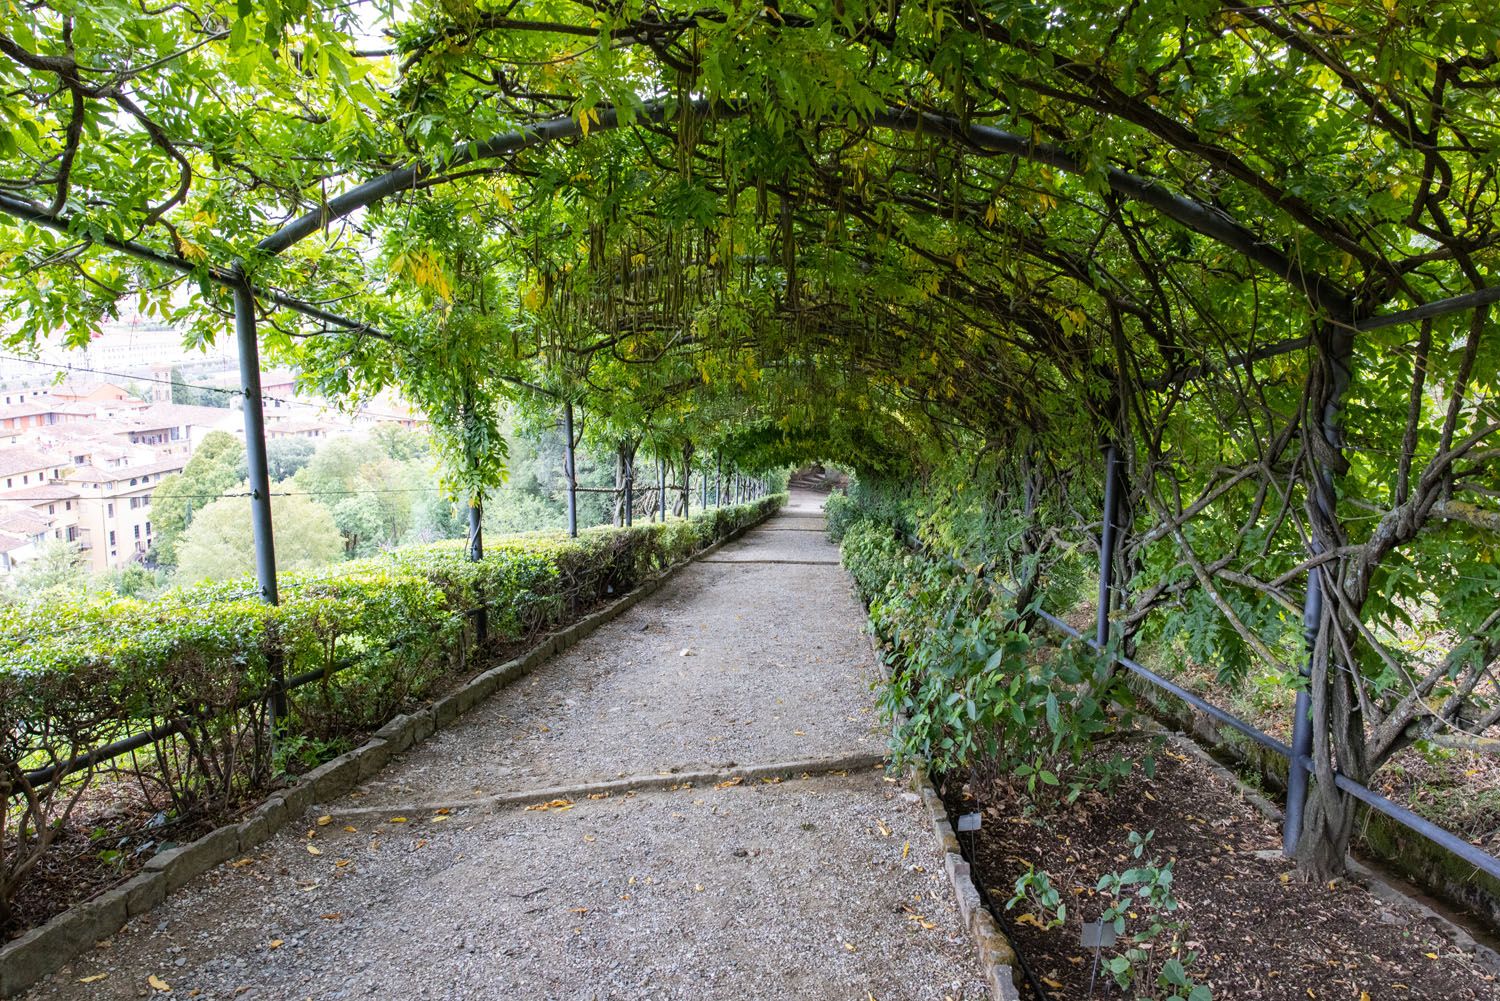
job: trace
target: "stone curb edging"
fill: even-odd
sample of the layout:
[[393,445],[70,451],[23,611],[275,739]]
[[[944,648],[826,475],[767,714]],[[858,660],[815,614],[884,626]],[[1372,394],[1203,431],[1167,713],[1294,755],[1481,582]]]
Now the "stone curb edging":
[[[970,935],[981,971],[994,1001],[1020,1001],[1014,969],[1020,964],[1015,948],[985,904],[968,862],[964,858],[944,804],[924,767],[909,767],[908,773],[909,784],[926,812],[944,861],[944,870],[959,910],[961,922]],[[873,634],[866,631],[878,669],[888,683],[890,678],[888,666]],[[896,719],[893,723],[893,736],[900,721]]]
[[887,754],[874,752],[853,752],[829,757],[798,759],[754,765],[669,773],[655,773],[538,789],[500,793],[467,800],[422,804],[361,807],[336,811],[338,818],[352,818],[430,813],[440,810],[499,812],[507,808],[559,799],[574,799],[593,795],[683,788],[741,780],[748,783],[756,780],[807,777],[886,766]]
[[124,883],[67,910],[0,947],[0,999],[13,997],[68,963],[99,940],[112,936],[131,919],[146,913],[196,877],[264,843],[288,823],[299,819],[312,804],[335,798],[382,769],[394,755],[408,750],[476,705],[635,606],[683,570],[781,513],[779,506],[642,583],[608,605],[552,633],[524,655],[486,671],[419,711],[394,717],[361,746],[331,760],[300,777],[296,785],[273,793],[239,822],[222,826],[190,843],[158,853],[147,862],[141,872]]
[[[1477,963],[1500,976],[1500,953],[1477,941],[1461,926],[1412,895],[1395,882],[1350,855],[1345,860],[1349,873],[1365,884],[1366,890],[1381,901],[1412,920],[1433,926],[1460,949],[1472,952]],[[1233,769],[1225,765],[1185,733],[1172,730],[1150,717],[1138,717],[1144,731],[1162,737],[1170,745],[1203,765],[1226,782],[1261,815],[1274,824],[1280,825],[1284,818],[1283,810],[1253,787]],[[1278,850],[1274,856],[1282,858]]]
[[944,856],[944,869],[958,905],[962,922],[969,932],[986,982],[995,1001],[1019,1001],[1014,972],[1019,960],[1014,947],[984,903],[968,862],[964,860],[956,835],[948,818],[947,809],[924,768],[912,768],[910,785],[920,798]]

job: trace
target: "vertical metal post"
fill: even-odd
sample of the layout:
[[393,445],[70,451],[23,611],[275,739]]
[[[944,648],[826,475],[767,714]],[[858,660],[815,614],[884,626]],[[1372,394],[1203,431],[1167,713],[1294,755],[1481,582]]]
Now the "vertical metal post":
[[691,445],[683,447],[682,456],[683,465],[681,490],[682,496],[682,514],[685,521],[690,517],[690,508],[691,486],[690,482],[691,464]]
[[657,463],[658,467],[658,511],[661,522],[665,523],[667,519],[666,480],[665,463],[663,458],[658,457]]
[[[1287,786],[1287,800],[1283,828],[1283,850],[1286,857],[1294,854],[1299,839],[1307,793],[1309,775],[1301,763],[1312,753],[1313,733],[1310,711],[1310,694],[1305,684],[1298,690],[1295,698],[1293,726]],[[1321,568],[1315,566],[1309,570],[1304,607],[1303,635],[1308,655],[1301,672],[1305,680],[1310,678],[1312,660],[1322,620],[1322,597]]]
[[576,462],[574,446],[574,416],[572,402],[567,401],[564,408],[565,460],[565,475],[567,483],[567,512],[568,532],[570,537],[576,537],[578,532],[577,517],[577,491]]
[[723,507],[723,464],[722,451],[720,450],[716,455],[716,470],[714,490],[714,502],[716,507]]
[[[482,520],[482,501],[478,496],[470,499],[468,525],[468,559],[476,563],[483,561]],[[478,607],[475,613],[476,640],[480,644],[487,642],[487,608],[483,591],[478,593]]]
[[706,470],[700,477],[700,510],[706,511],[708,507],[708,478]]
[[[263,403],[256,323],[254,292],[246,279],[233,288],[234,320],[242,392],[252,529],[257,580],[261,598],[271,605],[279,604],[272,521],[269,472],[266,446]],[[287,719],[288,710],[283,661],[279,654],[273,652],[269,664],[272,677],[271,711],[273,732],[277,731]]]
[[1115,442],[1111,441],[1105,446],[1105,487],[1099,563],[1099,584],[1096,623],[1096,641],[1101,649],[1107,645],[1110,635],[1109,615],[1111,606],[1112,578],[1116,541],[1116,515],[1118,507],[1119,469],[1119,451]]

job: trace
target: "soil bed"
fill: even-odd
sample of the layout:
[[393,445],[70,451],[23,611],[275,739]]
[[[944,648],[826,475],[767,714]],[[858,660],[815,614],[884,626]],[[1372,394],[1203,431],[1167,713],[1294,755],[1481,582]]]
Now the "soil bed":
[[[1026,816],[1023,800],[1009,787],[948,790],[955,813],[983,809],[985,825],[974,847],[975,875],[1002,908],[1029,864],[1047,872],[1068,907],[1066,925],[1049,931],[1017,920],[1025,905],[1004,914],[1020,954],[1049,988],[1052,999],[1088,998],[1092,953],[1080,947],[1081,921],[1096,919],[1108,902],[1094,891],[1100,876],[1159,858],[1173,863],[1173,888],[1188,926],[1186,940],[1202,957],[1191,972],[1220,999],[1265,999],[1269,1001],[1417,999],[1494,1001],[1500,997],[1498,978],[1435,929],[1396,911],[1361,887],[1341,880],[1330,887],[1299,880],[1291,863],[1280,857],[1280,833],[1219,774],[1168,746],[1157,751],[1154,779],[1137,768],[1113,794],[1050,815]],[[1156,832],[1141,863],[1131,858],[1128,839],[1131,831]],[[1094,997],[1123,997],[1102,968]]]

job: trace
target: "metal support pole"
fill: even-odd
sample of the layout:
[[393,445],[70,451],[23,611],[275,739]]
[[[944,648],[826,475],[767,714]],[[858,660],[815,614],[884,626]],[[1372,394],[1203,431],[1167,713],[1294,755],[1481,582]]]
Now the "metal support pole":
[[665,461],[659,456],[657,461],[658,469],[658,511],[661,523],[665,523],[667,519],[666,480]]
[[682,496],[682,515],[686,521],[690,516],[690,508],[691,486],[690,482],[691,470],[691,446],[684,446],[682,455],[683,465],[681,490]]
[[[482,520],[482,502],[480,498],[475,497],[470,500],[469,511],[468,541],[469,547],[468,555],[470,561],[477,563],[483,561]],[[475,615],[476,642],[480,644],[487,642],[487,632],[488,620],[485,596],[482,591],[478,595],[478,605]]]
[[[1297,692],[1294,705],[1294,715],[1287,789],[1287,801],[1283,826],[1283,850],[1286,857],[1294,854],[1299,839],[1307,794],[1309,773],[1300,763],[1311,756],[1313,738],[1309,691],[1305,684]],[[1303,635],[1308,656],[1301,671],[1304,679],[1310,679],[1312,660],[1322,620],[1322,595],[1321,568],[1315,566],[1309,570],[1304,607]]]
[[1105,446],[1105,486],[1099,564],[1099,584],[1096,623],[1096,641],[1102,650],[1108,644],[1110,633],[1109,615],[1111,606],[1112,578],[1116,541],[1116,515],[1118,508],[1119,468],[1119,453],[1117,445],[1112,441]]
[[716,507],[723,507],[723,465],[722,450],[716,454],[716,470],[714,490],[714,502]]
[[565,475],[567,482],[567,510],[568,532],[570,537],[576,537],[578,533],[577,514],[577,491],[576,460],[574,446],[574,416],[572,402],[567,401],[564,408],[565,456]]
[[706,472],[700,476],[700,510],[706,511],[708,507],[708,478]]
[[[240,371],[253,538],[257,580],[261,599],[272,605],[279,604],[272,521],[269,472],[266,447],[263,402],[256,325],[254,291],[246,280],[233,289],[235,331]],[[272,654],[270,666],[273,685],[271,708],[273,732],[279,729],[287,718],[288,710],[283,661],[278,654]]]

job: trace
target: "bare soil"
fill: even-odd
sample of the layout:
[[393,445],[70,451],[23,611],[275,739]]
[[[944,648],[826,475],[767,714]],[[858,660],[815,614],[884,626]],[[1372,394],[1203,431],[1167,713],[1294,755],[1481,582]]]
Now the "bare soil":
[[[1026,905],[1006,913],[1019,951],[1037,975],[1049,999],[1087,997],[1093,956],[1080,946],[1081,921],[1096,919],[1108,902],[1094,891],[1101,875],[1131,867],[1129,833],[1155,832],[1147,853],[1173,862],[1173,886],[1188,925],[1187,942],[1202,955],[1196,971],[1218,999],[1269,1001],[1419,999],[1438,1001],[1494,1001],[1500,997],[1496,976],[1438,930],[1395,910],[1362,887],[1346,880],[1317,886],[1299,879],[1291,863],[1280,857],[1280,833],[1215,770],[1168,747],[1157,752],[1154,779],[1137,768],[1120,789],[1050,815],[1030,815],[1016,790],[1004,787],[951,791],[954,809],[983,811],[985,825],[975,845],[975,873],[1001,908],[1012,897],[1015,881],[1030,865],[1047,872],[1069,906],[1066,925],[1049,931],[1017,919]],[[1102,970],[1096,997],[1121,997]]]

